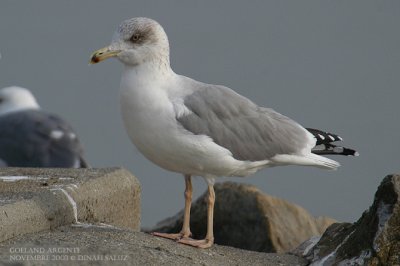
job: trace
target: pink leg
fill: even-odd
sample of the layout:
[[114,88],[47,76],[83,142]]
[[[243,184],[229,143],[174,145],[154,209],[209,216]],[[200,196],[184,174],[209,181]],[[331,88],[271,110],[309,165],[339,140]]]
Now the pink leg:
[[191,180],[191,176],[189,175],[185,175],[185,205],[184,216],[183,225],[182,229],[180,233],[165,233],[153,232],[152,235],[170,239],[177,240],[184,238],[189,238],[192,234],[190,230],[190,213],[192,198],[192,192],[193,192]]
[[201,240],[196,240],[188,238],[183,238],[177,241],[180,243],[200,248],[208,248],[212,246],[214,242],[213,229],[213,215],[214,211],[215,195],[213,184],[208,184],[208,208],[207,215],[208,219],[207,226],[207,233],[205,239]]

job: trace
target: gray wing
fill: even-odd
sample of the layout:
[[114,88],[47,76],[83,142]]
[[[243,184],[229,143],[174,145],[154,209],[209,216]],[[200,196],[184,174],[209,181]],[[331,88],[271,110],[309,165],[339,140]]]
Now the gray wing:
[[87,166],[83,159],[83,149],[76,135],[71,127],[65,121],[58,117],[39,110],[30,110],[28,111],[22,111],[13,113],[0,117],[0,159],[5,162],[8,166],[25,167],[85,167]]
[[203,84],[191,94],[184,97],[184,104],[192,113],[185,115],[176,118],[185,129],[195,134],[202,134],[211,137],[217,144],[226,148],[232,152],[234,158],[241,160],[255,161],[264,160],[272,157],[277,154],[291,154],[296,153],[310,144],[310,140],[305,129],[291,119],[276,112],[271,109],[259,107],[248,99],[236,93],[227,87]]

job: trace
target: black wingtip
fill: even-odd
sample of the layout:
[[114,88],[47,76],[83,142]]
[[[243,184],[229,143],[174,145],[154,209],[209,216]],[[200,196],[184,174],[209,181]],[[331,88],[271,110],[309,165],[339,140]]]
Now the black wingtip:
[[343,138],[335,134],[323,131],[316,129],[310,128],[306,128],[310,133],[314,135],[314,136],[317,140],[316,145],[320,145],[321,144],[334,142],[343,140]]
[[359,152],[358,152],[355,150],[348,148],[327,143],[328,144],[321,144],[316,146],[312,151],[314,154],[323,155],[336,155],[351,156],[355,156],[355,157],[359,156]]

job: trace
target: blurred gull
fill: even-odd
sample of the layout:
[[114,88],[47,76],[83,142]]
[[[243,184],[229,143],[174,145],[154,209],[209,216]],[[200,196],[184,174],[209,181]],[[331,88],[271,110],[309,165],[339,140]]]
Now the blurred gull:
[[[271,109],[260,107],[227,87],[203,83],[174,73],[170,66],[168,37],[159,23],[149,18],[134,18],[122,22],[115,33],[111,45],[93,53],[90,63],[96,63],[111,57],[117,57],[124,65],[120,87],[120,101],[123,120],[127,131],[132,141],[145,157],[165,169],[183,174],[186,182],[184,219],[182,231],[176,234],[152,233],[158,236],[174,239],[181,243],[203,248],[210,247],[213,243],[213,212],[215,197],[213,186],[215,177],[224,176],[248,176],[263,168],[286,165],[298,165],[313,166],[325,169],[336,169],[340,163],[317,154],[330,154],[357,155],[356,151],[331,144],[342,139],[336,135],[313,129],[306,129],[291,119],[278,113]],[[192,194],[191,176],[202,176],[208,184],[208,214],[207,233],[204,240],[192,240],[189,223]]]
[[53,115],[41,110],[36,100],[29,90],[19,87],[14,86],[0,89],[0,166],[19,167],[54,167],[73,168],[87,167],[87,164],[83,158],[83,150],[76,134],[68,123],[57,116]]

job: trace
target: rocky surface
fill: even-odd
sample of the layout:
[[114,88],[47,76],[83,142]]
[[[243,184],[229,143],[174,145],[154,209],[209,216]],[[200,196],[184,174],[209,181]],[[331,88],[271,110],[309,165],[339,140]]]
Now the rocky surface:
[[[50,169],[4,168],[0,170],[0,265],[199,265],[400,265],[400,175],[391,175],[384,178],[377,191],[372,205],[356,223],[336,223],[331,219],[322,217],[314,218],[301,207],[262,193],[253,186],[230,183],[216,184],[215,229],[216,243],[260,251],[281,253],[293,248],[305,239],[313,237],[299,246],[291,254],[261,253],[217,245],[205,250],[182,245],[170,240],[154,237],[138,231],[140,227],[140,184],[128,171],[119,168],[97,169]],[[206,230],[206,200],[204,195],[193,204],[191,225],[195,238],[202,238]],[[181,230],[182,212],[158,225],[157,231],[175,232]]]
[[[307,239],[313,236],[322,234],[328,226],[335,222],[333,219],[324,217],[314,218],[304,209],[299,206],[278,198],[264,194],[254,186],[230,182],[215,184],[216,201],[214,215],[214,225],[215,243],[255,251],[282,253],[291,250]],[[192,204],[191,223],[191,228],[194,238],[200,238],[204,237],[206,230],[206,196],[205,194]],[[181,230],[183,219],[183,210],[178,214],[159,223],[149,231],[168,232],[177,232]]]
[[307,261],[296,256],[284,254],[272,254],[246,251],[229,247],[215,245],[209,249],[199,249],[179,244],[173,241],[152,236],[144,233],[104,226],[64,226],[55,230],[22,236],[0,243],[0,265],[7,265],[216,265],[220,266],[229,265],[264,265],[268,266],[307,265]]
[[304,255],[314,265],[400,265],[400,175],[391,175],[384,178],[375,195],[374,202],[368,211],[364,212],[359,220],[353,224],[345,223],[337,223],[330,226],[326,231],[318,242],[314,240],[304,244],[293,253],[300,255]]
[[73,223],[105,223],[140,231],[140,185],[137,179],[124,169],[118,168],[94,169],[61,169],[17,168],[0,168],[0,242],[16,236],[55,228]]

